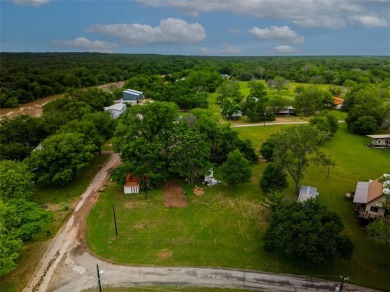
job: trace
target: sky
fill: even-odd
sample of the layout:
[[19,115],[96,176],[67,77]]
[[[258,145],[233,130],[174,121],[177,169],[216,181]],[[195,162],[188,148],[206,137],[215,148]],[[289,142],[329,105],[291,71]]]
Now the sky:
[[88,52],[187,55],[265,56],[308,55],[390,55],[390,0],[189,0],[21,0],[0,0],[1,25],[0,30],[0,52]]

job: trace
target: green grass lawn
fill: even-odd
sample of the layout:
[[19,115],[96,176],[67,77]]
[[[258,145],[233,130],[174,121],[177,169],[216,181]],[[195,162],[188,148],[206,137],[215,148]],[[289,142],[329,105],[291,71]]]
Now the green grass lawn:
[[[29,277],[33,272],[36,267],[37,261],[43,256],[46,249],[50,243],[50,239],[53,237],[69,214],[72,207],[87,187],[92,179],[98,171],[101,165],[108,159],[109,155],[103,155],[93,159],[89,166],[81,171],[78,179],[64,188],[58,188],[38,187],[36,192],[33,196],[33,201],[48,204],[48,209],[52,211],[54,220],[46,226],[44,231],[34,235],[32,240],[26,244],[23,251],[17,261],[17,268],[8,274],[6,277],[0,278],[0,291],[15,292],[23,290],[27,283]],[[52,231],[52,237],[47,237],[46,230]]]
[[[137,265],[186,266],[204,266],[242,268],[282,273],[303,274],[338,281],[340,275],[349,276],[352,283],[386,291],[390,285],[390,246],[377,245],[367,239],[366,235],[355,219],[352,202],[345,199],[345,192],[354,189],[358,180],[375,179],[385,172],[390,173],[390,151],[372,149],[366,148],[367,138],[349,133],[344,123],[333,139],[321,148],[336,161],[337,166],[331,169],[329,179],[325,167],[311,166],[306,172],[302,184],[318,187],[319,201],[342,216],[346,232],[352,239],[355,244],[355,251],[351,261],[337,260],[325,265],[314,265],[280,254],[267,254],[262,247],[262,237],[267,225],[265,219],[268,212],[262,205],[264,198],[258,187],[258,182],[266,163],[259,163],[253,166],[254,175],[250,183],[231,187],[220,185],[208,188],[203,196],[198,197],[191,193],[191,188],[183,185],[189,205],[186,209],[163,208],[162,189],[149,191],[149,201],[144,201],[143,194],[123,196],[122,188],[113,184],[105,190],[88,218],[87,242],[92,252],[112,262]],[[251,139],[257,149],[270,134],[280,130],[283,126],[238,128],[239,136]],[[112,212],[112,204],[116,208],[119,236],[115,236]],[[293,193],[293,187],[291,179],[287,193]]]

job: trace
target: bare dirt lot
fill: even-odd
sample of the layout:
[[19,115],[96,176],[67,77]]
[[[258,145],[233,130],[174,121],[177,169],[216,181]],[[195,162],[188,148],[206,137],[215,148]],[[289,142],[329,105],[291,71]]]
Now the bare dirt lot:
[[164,193],[163,197],[164,201],[164,206],[167,207],[184,208],[188,207],[188,204],[184,195],[182,189],[177,181],[173,181],[175,182],[169,182],[165,184],[164,189]]

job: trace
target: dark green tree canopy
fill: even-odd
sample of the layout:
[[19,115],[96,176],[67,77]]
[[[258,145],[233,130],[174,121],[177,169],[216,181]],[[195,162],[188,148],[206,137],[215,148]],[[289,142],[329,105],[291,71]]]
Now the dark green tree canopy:
[[203,175],[213,165],[210,163],[211,147],[210,143],[205,134],[202,134],[194,128],[189,128],[185,123],[176,125],[172,134],[170,137],[168,158],[170,167],[172,173],[176,173],[186,179],[191,186],[194,182],[195,178],[199,175]]
[[0,121],[0,160],[4,160],[4,159],[21,161],[30,155],[31,152],[47,135],[44,129],[43,119],[29,116],[30,115],[20,115],[10,119],[6,117]]
[[252,173],[251,165],[245,158],[243,154],[239,150],[235,150],[228,154],[227,161],[223,164],[221,169],[224,180],[230,185],[232,185],[247,182],[251,179]]
[[29,168],[34,175],[36,181],[41,184],[48,185],[64,185],[74,180],[78,174],[79,170],[88,165],[88,164],[93,157],[93,153],[97,147],[88,141],[83,134],[77,133],[61,133],[50,136],[41,143],[41,147],[33,152],[27,161]]
[[294,126],[284,129],[273,137],[275,144],[273,152],[273,156],[276,162],[283,166],[291,176],[295,184],[295,193],[298,197],[299,192],[300,182],[304,175],[304,172],[310,162],[309,155],[311,154],[315,156],[319,153],[318,147],[324,140],[324,135],[317,129],[309,125],[300,125],[298,126]]
[[266,167],[263,172],[262,176],[260,179],[260,184],[259,182],[260,187],[264,193],[269,194],[273,192],[279,192],[287,188],[288,186],[287,178],[287,174],[282,166],[276,163],[271,163],[266,166]]
[[297,113],[306,116],[312,115],[319,111],[323,108],[325,104],[327,104],[332,97],[331,93],[318,87],[313,85],[303,89],[301,92],[297,93],[294,106]]
[[35,188],[32,182],[33,180],[33,175],[28,169],[26,164],[21,162],[9,161],[5,160],[0,162],[0,198],[6,201],[13,198],[29,198],[35,192]]
[[336,117],[331,114],[327,112],[323,111],[324,112],[321,112],[312,119],[310,121],[310,125],[314,126],[321,131],[325,133],[326,137],[331,138],[332,138],[337,131],[339,127],[338,122]]
[[81,90],[77,90],[73,89],[69,90],[65,96],[66,97],[72,100],[77,101],[82,101],[86,103],[95,111],[102,111],[104,106],[108,106],[112,104],[114,100],[114,96],[110,93],[97,88],[86,88],[88,89]]
[[269,224],[264,237],[264,249],[268,252],[283,252],[310,262],[318,264],[322,264],[338,258],[349,260],[353,254],[354,245],[350,239],[342,233],[344,226],[340,216],[336,213],[327,209],[314,200],[309,200],[303,203],[298,202],[282,203],[275,207],[267,219]]

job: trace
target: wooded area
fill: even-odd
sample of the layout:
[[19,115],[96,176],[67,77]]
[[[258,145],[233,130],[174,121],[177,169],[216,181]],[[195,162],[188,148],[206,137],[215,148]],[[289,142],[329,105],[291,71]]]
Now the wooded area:
[[[65,92],[67,88],[80,88],[117,81],[126,80],[143,73],[148,76],[173,74],[168,79],[174,80],[188,75],[190,71],[201,71],[205,69],[228,75],[233,79],[244,81],[255,79],[271,80],[277,77],[282,77],[287,80],[303,83],[342,85],[350,87],[357,84],[375,83],[379,88],[388,88],[390,81],[390,57],[361,57],[357,56],[313,57],[223,57],[147,55],[106,54],[94,53],[0,53],[1,66],[0,71],[0,107],[13,107],[42,97]],[[282,83],[274,82],[273,86],[279,87]]]

